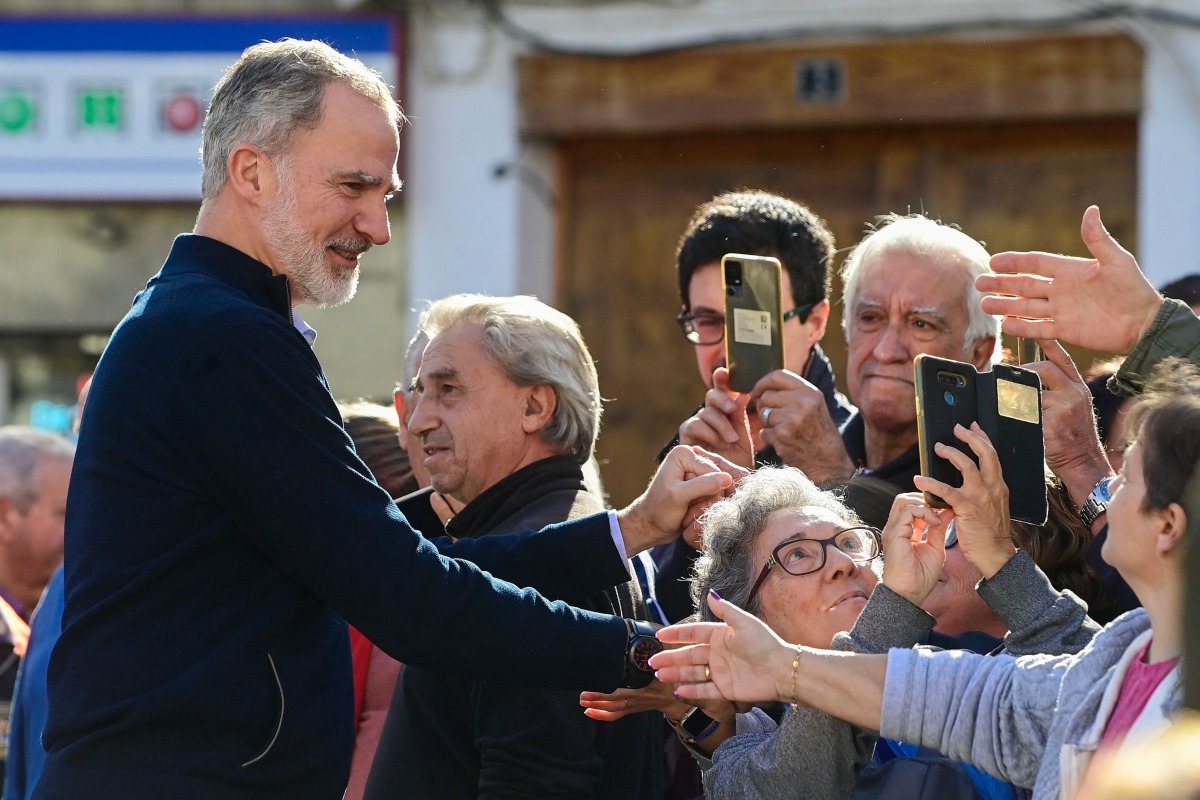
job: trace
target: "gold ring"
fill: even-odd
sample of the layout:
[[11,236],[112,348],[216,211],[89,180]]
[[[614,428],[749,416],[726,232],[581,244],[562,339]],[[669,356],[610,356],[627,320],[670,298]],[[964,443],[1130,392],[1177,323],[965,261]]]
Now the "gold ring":
[[625,697],[624,702],[624,710],[628,712],[629,706],[629,699]]
[[711,682],[712,678],[710,666],[706,664],[705,667],[705,678],[706,682]]

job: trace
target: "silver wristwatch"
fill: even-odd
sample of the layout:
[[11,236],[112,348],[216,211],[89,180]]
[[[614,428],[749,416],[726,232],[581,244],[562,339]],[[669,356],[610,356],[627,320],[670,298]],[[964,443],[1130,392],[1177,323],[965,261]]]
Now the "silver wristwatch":
[[1090,532],[1092,525],[1099,516],[1107,511],[1108,504],[1111,499],[1109,488],[1111,477],[1104,477],[1099,481],[1086,500],[1080,510],[1079,517],[1085,529]]

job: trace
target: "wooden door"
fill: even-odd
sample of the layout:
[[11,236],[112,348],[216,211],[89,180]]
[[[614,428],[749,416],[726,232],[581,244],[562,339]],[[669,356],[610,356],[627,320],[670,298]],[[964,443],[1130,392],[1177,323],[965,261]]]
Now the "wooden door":
[[[703,387],[691,352],[673,319],[680,307],[672,258],[677,240],[694,208],[718,192],[745,187],[772,190],[804,202],[827,221],[842,253],[855,243],[877,214],[917,210],[957,225],[992,251],[1034,249],[1085,255],[1078,234],[1082,211],[1092,202],[1101,206],[1107,227],[1132,250],[1135,246],[1136,120],[1124,118],[831,128],[785,132],[576,137],[559,141],[560,226],[557,306],[578,320],[597,363],[606,404],[599,447],[603,476],[614,506],[626,504],[643,489],[654,469],[656,453],[703,398]],[[834,310],[825,342],[843,387],[844,343],[840,329],[840,288],[835,285]]]

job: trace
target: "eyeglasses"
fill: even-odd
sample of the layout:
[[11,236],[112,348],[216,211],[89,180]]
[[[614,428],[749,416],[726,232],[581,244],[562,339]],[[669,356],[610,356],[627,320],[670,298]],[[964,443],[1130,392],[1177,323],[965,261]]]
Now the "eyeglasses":
[[785,541],[776,547],[768,558],[750,592],[746,602],[750,603],[774,566],[778,566],[790,575],[799,576],[815,572],[823,568],[826,562],[826,548],[832,545],[856,563],[868,563],[881,554],[881,533],[879,529],[867,526],[860,526],[841,530],[827,539],[796,538]]
[[[682,311],[676,318],[686,339],[694,345],[714,345],[723,341],[725,332],[725,320],[723,315],[711,313],[693,314]],[[801,322],[806,321],[806,316],[817,303],[813,302],[798,306],[782,314],[782,321],[785,322],[796,316],[801,316]]]

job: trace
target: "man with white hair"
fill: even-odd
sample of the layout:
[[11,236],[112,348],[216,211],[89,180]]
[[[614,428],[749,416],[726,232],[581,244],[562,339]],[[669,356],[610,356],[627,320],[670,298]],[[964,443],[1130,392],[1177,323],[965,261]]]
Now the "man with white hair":
[[10,701],[13,697],[19,661],[24,655],[29,633],[29,619],[51,577],[62,562],[63,554],[65,509],[74,453],[74,446],[62,436],[23,426],[0,426],[0,724],[4,745],[0,752],[0,781],[6,767]]
[[[583,466],[593,454],[603,406],[595,367],[575,320],[531,297],[491,297],[464,293],[433,302],[422,316],[420,327],[429,337],[413,388],[409,432],[420,440],[433,489],[459,511],[446,523],[446,533],[457,539],[472,539],[564,522],[600,511],[604,501],[586,488]],[[656,718],[638,714],[611,725],[582,715],[577,693],[536,686],[509,686],[489,680],[465,681],[449,673],[408,665],[400,676],[365,793],[365,798],[417,797],[468,800],[483,796],[568,797],[630,800],[661,797],[661,745]],[[588,610],[642,619],[648,618],[636,579],[601,592],[556,597]]]
[[990,272],[988,251],[962,231],[920,215],[889,214],[853,248],[842,269],[844,288],[843,326],[848,347],[847,378],[849,394],[859,411],[839,431],[828,412],[824,396],[815,389],[782,373],[757,385],[751,398],[759,409],[763,442],[773,447],[786,464],[800,468],[816,482],[847,479],[856,474],[871,474],[895,484],[901,491],[913,491],[912,479],[919,471],[918,437],[913,360],[922,353],[971,363],[982,372],[1000,359],[999,320],[982,312],[975,277]]

